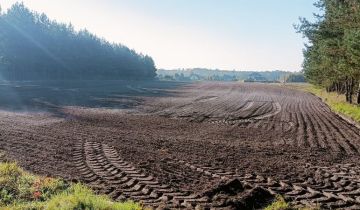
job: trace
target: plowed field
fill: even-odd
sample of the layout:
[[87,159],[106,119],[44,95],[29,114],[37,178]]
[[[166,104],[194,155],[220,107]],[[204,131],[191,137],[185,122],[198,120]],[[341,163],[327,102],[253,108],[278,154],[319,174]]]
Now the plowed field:
[[[117,200],[133,199],[153,208],[248,209],[261,208],[269,202],[275,194],[281,194],[295,204],[328,208],[360,209],[360,167],[359,163],[360,141],[360,130],[334,113],[318,98],[310,94],[275,85],[234,83],[210,83],[184,84],[164,94],[154,94],[155,86],[151,90],[151,94],[146,94],[149,89],[136,86],[137,95],[133,97],[129,94],[121,99],[111,96],[111,104],[107,106],[83,106],[83,104],[63,104],[56,101],[48,102],[46,97],[41,98],[41,103],[37,103],[37,112],[0,111],[0,150],[5,150],[9,157],[18,161],[24,168],[43,175],[60,176],[69,180],[84,182],[99,192],[105,193]],[[102,104],[110,100],[97,92],[97,98],[101,98]],[[131,107],[131,109],[111,109],[111,106],[118,108]],[[39,113],[41,106],[48,111]],[[28,100],[32,100],[31,96],[27,96]]]

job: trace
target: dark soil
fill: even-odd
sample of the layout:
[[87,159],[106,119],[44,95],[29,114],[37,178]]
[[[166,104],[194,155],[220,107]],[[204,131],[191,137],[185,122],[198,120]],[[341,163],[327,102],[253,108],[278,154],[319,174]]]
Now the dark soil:
[[35,173],[82,181],[100,192],[105,192],[117,200],[131,199],[143,202],[146,206],[173,208],[187,208],[204,207],[245,209],[261,208],[273,199],[273,194],[281,194],[300,205],[320,205],[324,208],[347,208],[357,206],[358,195],[349,193],[360,187],[359,161],[360,141],[359,130],[330,111],[328,107],[313,95],[274,85],[229,83],[198,83],[181,87],[166,95],[136,96],[136,102],[127,96],[126,100],[119,100],[124,104],[128,100],[134,109],[116,109],[55,105],[56,112],[62,114],[0,111],[0,150],[6,151],[9,157],[18,161],[21,166]]

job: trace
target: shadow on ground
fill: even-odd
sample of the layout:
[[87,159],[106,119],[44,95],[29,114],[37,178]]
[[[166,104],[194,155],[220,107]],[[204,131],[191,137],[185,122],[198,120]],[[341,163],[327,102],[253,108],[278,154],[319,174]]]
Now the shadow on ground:
[[15,111],[55,111],[57,107],[70,106],[78,106],[90,108],[132,108],[142,103],[144,97],[156,97],[170,95],[172,94],[172,90],[187,83],[156,81],[120,81],[39,81],[17,82],[0,82],[0,109]]

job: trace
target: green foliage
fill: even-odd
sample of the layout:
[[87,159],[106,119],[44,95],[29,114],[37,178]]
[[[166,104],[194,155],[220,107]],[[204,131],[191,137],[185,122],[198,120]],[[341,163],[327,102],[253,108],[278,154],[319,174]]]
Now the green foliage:
[[105,210],[138,210],[142,209],[140,205],[132,202],[123,202],[125,203],[112,202],[108,197],[104,196],[95,195],[92,190],[80,184],[70,184],[60,179],[47,178],[43,177],[38,177],[25,172],[14,163],[0,163],[0,210],[18,210],[55,210],[59,209],[68,210],[74,209]]
[[32,202],[20,203],[15,203],[11,205],[5,206],[4,207],[0,206],[0,210],[44,210],[46,209],[45,206],[46,203],[45,202],[33,201]]
[[80,209],[85,209],[94,210],[98,209],[115,210],[139,210],[141,209],[140,205],[136,204],[132,202],[122,203],[115,203],[109,200],[109,198],[105,196],[98,196],[94,195],[92,191],[80,184],[77,184],[72,186],[69,190],[61,194],[54,196],[46,205],[46,209],[52,210],[59,209],[57,210]]
[[285,80],[285,82],[296,83],[302,83],[306,82],[306,80],[303,74],[299,73],[295,73],[288,75]]
[[0,205],[8,204],[14,201],[18,197],[19,193],[19,188],[18,190],[19,182],[19,181],[23,172],[20,168],[18,168],[16,164],[12,163],[8,164],[0,164]]
[[316,6],[323,11],[323,15],[317,15],[317,22],[311,23],[305,19],[301,19],[301,23],[297,28],[298,31],[308,38],[309,43],[306,47],[304,54],[305,59],[303,65],[303,71],[308,81],[314,84],[325,88],[329,91],[334,91],[346,95],[346,101],[352,103],[352,99],[354,92],[358,92],[358,103],[360,103],[360,2],[357,0],[319,0]]
[[21,169],[14,163],[0,163],[0,205],[8,205],[16,202],[37,201],[44,201],[48,199],[53,195],[61,192],[65,190],[71,186],[62,180],[58,179],[40,177],[36,177],[32,175],[25,172]]
[[282,196],[277,196],[275,201],[270,205],[265,208],[265,210],[289,210],[291,209],[289,204],[286,202]]
[[86,30],[75,31],[72,25],[60,23],[49,19],[45,14],[41,14],[31,11],[21,3],[16,3],[7,11],[0,14],[0,76],[8,80],[59,80],[72,79],[76,80],[81,79],[87,80],[100,79],[121,79],[125,78],[142,79],[153,79],[156,75],[156,70],[153,59],[146,55],[139,54],[132,50],[120,44],[114,44],[98,37]]
[[265,210],[316,210],[320,208],[311,208],[305,207],[299,208],[291,206],[290,204],[286,202],[284,198],[282,196],[278,195],[275,201],[264,209]]

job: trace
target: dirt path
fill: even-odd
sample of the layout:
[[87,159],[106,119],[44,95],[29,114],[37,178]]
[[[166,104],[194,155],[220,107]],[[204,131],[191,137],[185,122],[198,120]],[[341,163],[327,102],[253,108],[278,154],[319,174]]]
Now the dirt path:
[[[61,110],[65,118],[55,117],[49,114],[0,112],[0,149],[5,151],[27,169],[41,174],[64,177],[70,180],[80,180],[97,190],[108,194],[117,200],[132,199],[153,207],[164,206],[176,208],[214,207],[219,208],[261,208],[261,202],[266,203],[271,196],[261,189],[266,189],[273,194],[281,194],[301,205],[319,205],[324,208],[360,208],[360,170],[359,166],[360,136],[359,130],[330,111],[328,107],[313,95],[272,85],[231,83],[197,83],[179,89],[170,96],[162,97],[145,97],[142,105],[131,111],[67,107]],[[255,199],[263,196],[263,201]]]

